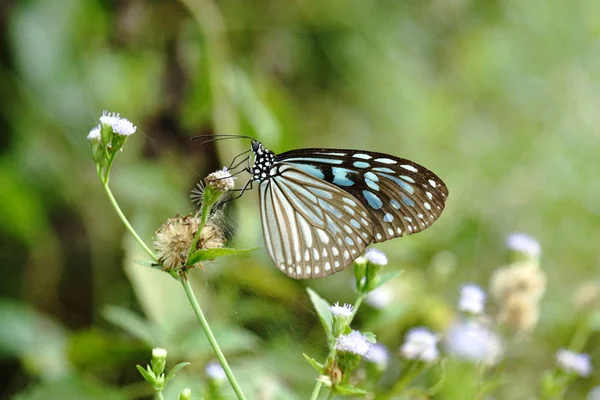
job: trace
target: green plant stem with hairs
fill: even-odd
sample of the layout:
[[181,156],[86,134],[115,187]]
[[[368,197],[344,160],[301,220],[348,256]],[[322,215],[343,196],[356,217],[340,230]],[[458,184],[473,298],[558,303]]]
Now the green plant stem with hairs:
[[[185,292],[203,330],[209,343],[213,349],[235,393],[240,400],[245,400],[245,397],[210,327],[191,287],[185,271],[180,272],[180,280]],[[126,227],[147,254],[156,262],[158,262],[158,258],[154,252],[146,245],[129,222],[121,210],[108,185],[108,171],[110,171],[110,163],[106,174],[103,176],[99,174],[104,189],[113,207]],[[197,233],[194,239],[190,252],[196,247],[202,229],[214,204],[203,202],[201,213],[201,222]],[[163,399],[162,392],[157,392],[158,399]]]
[[[350,325],[362,303],[366,297],[366,293],[359,293],[356,301],[353,307],[353,312],[351,317],[348,322],[348,326]],[[317,400],[321,389],[322,389],[323,384],[321,381],[317,381],[313,390],[310,400]],[[330,361],[334,360],[336,355],[335,344],[334,344],[327,358],[327,365]],[[333,398],[336,392],[332,389],[328,398]]]

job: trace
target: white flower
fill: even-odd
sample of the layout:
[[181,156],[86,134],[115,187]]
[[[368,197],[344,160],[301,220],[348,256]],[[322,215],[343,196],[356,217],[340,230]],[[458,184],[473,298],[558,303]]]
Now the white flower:
[[596,386],[588,393],[587,400],[600,400],[600,386]]
[[536,257],[540,255],[541,249],[539,242],[533,238],[523,233],[514,233],[509,235],[506,241],[507,247],[511,250],[528,254],[528,255]]
[[214,380],[218,380],[221,381],[226,379],[226,375],[224,370],[218,362],[212,361],[206,365],[205,370],[207,377]]
[[120,117],[118,113],[112,113],[105,110],[104,110],[101,117],[100,118],[100,122],[104,125],[111,125],[111,126],[115,123],[120,119]]
[[152,356],[158,358],[166,358],[167,356],[167,350],[166,350],[162,348],[153,348],[152,352]]
[[119,135],[125,136],[129,136],[134,133],[135,133],[137,128],[128,120],[124,118],[118,118],[118,120],[112,123],[111,126],[114,132]]
[[378,309],[382,309],[390,305],[394,298],[394,293],[390,286],[386,285],[377,288],[368,293],[365,301],[373,307]]
[[370,248],[365,252],[364,257],[372,264],[383,266],[387,265],[388,261],[387,257],[383,251],[374,248]]
[[449,353],[458,358],[476,362],[482,362],[488,365],[495,365],[501,360],[503,353],[503,346],[500,337],[493,331],[481,322],[473,321],[465,321],[453,324],[448,331],[446,335],[446,347]]
[[584,353],[578,353],[564,349],[560,349],[556,354],[556,362],[559,367],[566,372],[573,372],[583,377],[586,377],[590,375],[592,370],[592,367],[589,355]]
[[387,366],[389,359],[390,355],[388,349],[383,345],[378,343],[371,346],[367,352],[365,357],[369,361],[375,364],[379,365],[383,367]]
[[336,302],[333,306],[330,306],[330,310],[334,316],[351,317],[353,312],[353,308],[352,305],[348,304],[344,304],[343,306],[339,306],[339,303]]
[[410,330],[405,336],[405,340],[400,349],[400,352],[403,357],[412,360],[418,360],[428,362],[435,362],[439,357],[439,352],[437,348],[438,336],[427,329],[422,327],[418,327]]
[[98,126],[94,127],[89,133],[87,137],[88,140],[98,140],[98,142],[101,138],[101,128],[99,124]]
[[483,313],[485,304],[486,296],[485,292],[478,286],[474,284],[468,284],[461,287],[461,294],[459,302],[459,309],[460,311],[478,315]]
[[369,349],[372,345],[367,340],[366,336],[362,334],[358,331],[353,330],[349,334],[340,336],[336,339],[336,343],[335,347],[337,351],[343,352],[347,352],[363,356],[367,353]]
[[205,179],[205,183],[211,185],[217,189],[222,191],[226,191],[234,189],[234,177],[232,177],[230,173],[225,166],[222,170],[218,170],[208,175]]

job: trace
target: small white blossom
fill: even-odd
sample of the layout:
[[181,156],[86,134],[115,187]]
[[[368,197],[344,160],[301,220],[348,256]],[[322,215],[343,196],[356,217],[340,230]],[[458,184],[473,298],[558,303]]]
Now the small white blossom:
[[129,136],[136,132],[136,127],[128,120],[124,118],[119,118],[118,120],[111,124],[111,126],[114,132],[119,135],[125,136]]
[[600,386],[596,386],[588,393],[587,400],[600,400]]
[[391,287],[387,285],[383,285],[369,292],[367,296],[365,301],[370,305],[375,308],[379,309],[383,309],[391,304],[394,298],[394,293]]
[[226,191],[234,189],[234,177],[232,177],[228,169],[225,166],[222,170],[218,170],[208,175],[205,179],[205,183],[211,185],[217,189],[222,191]]
[[566,372],[573,372],[583,377],[586,377],[590,375],[592,370],[592,367],[589,355],[584,353],[578,353],[564,349],[560,349],[556,354],[556,362],[559,367]]
[[345,304],[341,307],[337,302],[332,306],[330,306],[330,310],[334,316],[351,317],[353,312],[353,306],[349,304]]
[[418,360],[428,362],[435,362],[439,357],[439,352],[437,348],[438,336],[427,329],[422,327],[418,327],[410,330],[405,336],[405,340],[400,349],[400,352],[403,357],[412,360]]
[[540,255],[541,251],[541,247],[538,241],[531,237],[523,233],[514,233],[509,235],[506,241],[507,247],[511,250],[528,254],[528,255],[536,257]]
[[99,125],[95,127],[89,132],[89,133],[87,137],[88,140],[98,140],[98,142],[101,138],[101,129]]
[[485,292],[478,286],[474,284],[468,284],[461,287],[461,294],[459,302],[459,309],[460,311],[478,315],[483,313],[485,304],[486,296]]
[[206,374],[210,379],[217,380],[221,381],[226,379],[226,374],[224,370],[218,362],[212,361],[206,365],[205,370]]
[[365,356],[367,360],[375,364],[385,367],[388,363],[390,356],[388,349],[383,345],[378,343],[371,346],[367,352]]
[[358,331],[352,330],[348,335],[343,335],[336,339],[336,343],[335,347],[337,351],[343,352],[347,352],[363,356],[367,353],[372,344],[368,342],[366,336],[362,334]]
[[167,350],[166,350],[162,348],[153,348],[152,352],[152,356],[158,358],[166,358],[167,356]]
[[387,257],[384,252],[378,249],[372,248],[370,248],[365,252],[364,257],[372,264],[383,266],[387,265],[388,261]]
[[475,321],[465,321],[456,323],[450,327],[446,335],[446,347],[449,353],[459,358],[475,362],[482,362],[488,365],[495,365],[501,360],[503,353],[503,346],[500,337],[488,327],[482,323]]
[[109,125],[111,126],[117,122],[120,118],[119,114],[117,113],[112,113],[105,110],[104,110],[100,119],[101,124],[105,125]]

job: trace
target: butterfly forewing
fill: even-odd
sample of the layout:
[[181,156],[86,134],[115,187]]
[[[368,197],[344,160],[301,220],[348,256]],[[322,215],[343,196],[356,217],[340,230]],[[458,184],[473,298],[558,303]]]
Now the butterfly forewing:
[[432,224],[442,213],[448,193],[446,186],[439,177],[424,167],[409,160],[381,153],[341,149],[299,149],[276,155],[276,161],[287,163],[320,180],[329,182],[358,199],[366,209],[373,224],[373,242],[381,242],[397,237],[422,231]]
[[352,195],[339,187],[292,165],[278,162],[273,168],[270,178],[259,183],[261,215],[265,242],[269,254],[279,268],[288,275],[296,279],[315,278],[323,277],[342,270],[361,254],[369,243],[373,242],[373,223],[366,206]]

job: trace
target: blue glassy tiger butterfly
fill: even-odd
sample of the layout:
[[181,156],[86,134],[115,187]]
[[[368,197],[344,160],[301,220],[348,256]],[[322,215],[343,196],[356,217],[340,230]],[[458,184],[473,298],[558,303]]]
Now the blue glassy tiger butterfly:
[[281,154],[275,154],[258,141],[247,136],[224,135],[210,141],[237,137],[251,139],[251,149],[237,156],[232,163],[240,156],[253,152],[232,168],[248,162],[244,170],[253,176],[240,191],[251,189],[255,181],[259,187],[260,211],[265,244],[270,256],[281,271],[294,279],[320,278],[339,272],[360,256],[368,245],[419,232],[430,226],[442,213],[448,193],[447,187],[437,175],[420,165],[405,159],[386,154],[361,150],[316,148],[292,150]]

